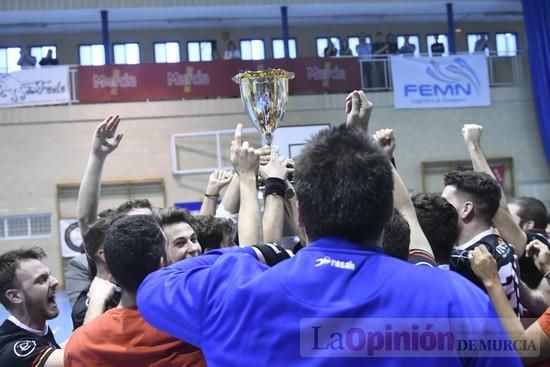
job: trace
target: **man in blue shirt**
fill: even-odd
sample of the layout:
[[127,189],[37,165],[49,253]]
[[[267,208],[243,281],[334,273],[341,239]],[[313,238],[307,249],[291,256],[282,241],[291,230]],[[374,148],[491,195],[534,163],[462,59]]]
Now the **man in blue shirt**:
[[[311,243],[291,258],[270,267],[258,260],[258,250],[255,246],[211,251],[201,256],[179,262],[149,275],[138,289],[138,306],[145,320],[161,330],[201,348],[209,366],[363,366],[367,365],[448,366],[476,365],[521,366],[515,352],[479,352],[476,342],[488,337],[511,344],[487,296],[459,275],[432,268],[418,267],[384,255],[379,245],[384,226],[391,218],[393,207],[391,166],[386,156],[366,133],[372,105],[362,92],[353,92],[346,101],[347,124],[321,132],[304,148],[296,164],[295,188],[300,204],[300,217]],[[237,171],[241,180],[255,182],[259,160],[252,149],[236,135],[233,148],[238,158]],[[274,251],[270,257],[261,252],[267,265],[280,255]]]

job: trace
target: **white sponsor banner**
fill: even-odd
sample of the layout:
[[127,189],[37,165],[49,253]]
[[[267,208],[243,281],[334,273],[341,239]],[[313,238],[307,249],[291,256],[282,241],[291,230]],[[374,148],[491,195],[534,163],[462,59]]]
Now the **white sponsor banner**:
[[447,108],[460,107],[487,106],[491,105],[487,61],[485,55],[456,55],[445,57],[409,57],[395,56],[391,58],[392,75],[394,94],[394,108]]
[[69,81],[69,66],[50,66],[36,69],[25,69],[7,74],[0,74],[0,107],[12,107],[42,105],[59,104],[68,103],[70,100]]

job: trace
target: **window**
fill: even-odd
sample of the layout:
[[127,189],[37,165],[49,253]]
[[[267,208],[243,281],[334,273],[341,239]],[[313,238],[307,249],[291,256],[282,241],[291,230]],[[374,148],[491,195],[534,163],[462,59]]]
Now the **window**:
[[154,59],[156,63],[179,63],[181,60],[180,47],[179,42],[159,42],[154,44]]
[[52,56],[54,59],[57,58],[56,51],[56,46],[50,45],[45,45],[43,46],[35,46],[31,47],[31,55],[36,58],[37,62],[38,62],[43,58],[47,56],[48,50],[52,50]]
[[[329,38],[325,37],[320,37],[316,39],[317,47],[317,55],[320,57],[324,57],[324,51],[326,47],[327,49]],[[333,43],[334,44],[336,49],[337,49],[337,53],[339,53],[340,47],[340,39],[337,37],[330,37],[330,39]]]
[[242,60],[264,60],[265,56],[264,41],[260,39],[252,39],[248,40],[240,40],[240,48],[241,56]]
[[[466,37],[468,48],[468,52],[471,53],[480,52],[484,52],[488,55],[490,51],[489,37],[489,33],[475,33],[471,34],[467,34]],[[479,49],[476,52],[476,44]]]
[[433,35],[427,35],[426,37],[428,52],[429,56],[432,56],[431,46],[435,43],[436,39],[436,36],[439,36],[439,40],[444,46],[444,51],[443,55],[445,56],[448,55],[449,50],[448,41],[447,35],[443,34]]
[[16,64],[19,61],[21,48],[19,47],[9,47],[5,48],[0,48],[0,74],[13,72],[20,70],[20,66]]
[[105,65],[106,62],[105,57],[105,50],[103,44],[91,44],[87,45],[79,45],[79,54],[80,64],[86,66],[94,65],[95,66],[101,65]]
[[408,38],[410,44],[414,45],[415,49],[413,53],[414,56],[419,56],[420,54],[420,45],[419,36],[417,35],[398,35],[397,38],[397,45],[399,50],[402,50],[401,49],[405,44],[406,39]]
[[213,41],[191,41],[187,43],[188,61],[192,62],[205,61],[213,61]]
[[139,43],[122,43],[120,44],[113,44],[113,60],[115,64],[140,64],[140,58]]
[[[274,59],[280,59],[285,57],[284,48],[284,40],[277,38],[272,40],[272,44],[273,56]],[[295,38],[289,38],[288,41],[289,54],[289,58],[293,59],[297,57],[297,53],[296,40]]]
[[517,55],[518,48],[517,41],[517,33],[496,33],[496,50],[498,56],[513,56]]
[[[356,36],[351,36],[347,38],[348,43],[348,47],[351,49],[353,56],[358,56],[357,51],[356,49],[359,44],[360,37]],[[372,44],[372,40],[370,36],[366,36],[365,38],[365,42],[368,44]]]
[[51,214],[39,214],[41,215],[21,216],[0,217],[0,238],[5,239],[16,238],[39,237],[51,235]]

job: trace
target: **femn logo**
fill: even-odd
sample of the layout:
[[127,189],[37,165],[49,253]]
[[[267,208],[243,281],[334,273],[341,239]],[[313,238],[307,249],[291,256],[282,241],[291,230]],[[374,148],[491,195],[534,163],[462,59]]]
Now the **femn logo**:
[[439,60],[432,59],[424,72],[433,80],[433,83],[415,84],[404,84],[404,95],[408,96],[412,95],[426,97],[464,96],[470,96],[474,93],[479,96],[481,89],[481,85],[479,77],[474,69],[470,66],[466,60],[460,57],[455,57],[452,62],[444,66],[440,64]]

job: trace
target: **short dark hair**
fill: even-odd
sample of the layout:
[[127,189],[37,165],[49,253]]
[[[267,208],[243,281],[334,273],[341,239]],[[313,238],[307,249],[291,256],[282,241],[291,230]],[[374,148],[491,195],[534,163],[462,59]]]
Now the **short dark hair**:
[[13,250],[5,253],[0,256],[0,303],[9,310],[11,307],[11,302],[7,299],[6,294],[7,290],[17,287],[15,275],[21,261],[33,259],[37,260],[41,260],[47,256],[45,252],[42,248],[34,246],[30,248]]
[[127,213],[131,211],[132,209],[141,208],[146,208],[151,210],[152,212],[153,208],[152,205],[148,199],[136,199],[134,200],[129,200],[121,204],[116,210],[117,213]]
[[96,253],[99,249],[104,243],[105,235],[108,228],[109,228],[113,221],[123,216],[123,214],[112,214],[105,217],[100,217],[93,223],[89,227],[87,231],[83,234],[83,238],[84,248],[87,255],[88,256],[95,261],[97,261]]
[[483,172],[467,171],[452,171],[444,175],[444,186],[454,186],[459,191],[469,197],[470,200],[474,202],[476,216],[482,220],[487,224],[491,224],[493,218],[499,207],[501,196],[501,191],[500,187],[494,178]]
[[398,210],[394,209],[394,211],[390,222],[385,225],[382,243],[384,251],[387,255],[407,261],[409,255],[410,235],[411,233],[409,224],[407,221]]
[[547,225],[548,214],[547,209],[543,202],[533,197],[519,197],[511,200],[509,204],[516,204],[519,208],[517,214],[520,219],[519,225],[522,226],[527,222],[531,220],[534,222],[534,227],[538,229],[545,229]]
[[296,163],[296,182],[295,187],[300,206],[300,213],[308,236],[313,241],[325,236],[339,236],[358,243],[372,242],[380,238],[385,224],[389,222],[393,209],[393,178],[389,160],[374,141],[362,130],[340,126],[323,130],[314,136],[309,144],[304,147]]
[[412,200],[419,223],[431,247],[434,254],[435,260],[439,263],[448,264],[452,250],[458,239],[458,214],[456,209],[447,200],[436,194],[422,193],[417,193],[412,196]]
[[206,251],[207,250],[216,249],[220,247],[224,234],[231,234],[233,231],[233,227],[229,219],[219,218],[209,215],[195,217],[195,227],[194,229],[201,247]]
[[135,293],[141,283],[148,274],[158,269],[162,258],[165,258],[165,238],[160,228],[151,215],[133,215],[131,216],[125,216],[114,221],[108,229],[105,235],[104,245],[104,249],[107,265],[113,276],[119,285],[126,291]]
[[154,214],[154,218],[161,227],[164,227],[173,224],[180,223],[184,222],[188,224],[195,230],[196,222],[195,218],[188,210],[181,208],[170,207],[161,209],[156,213]]

